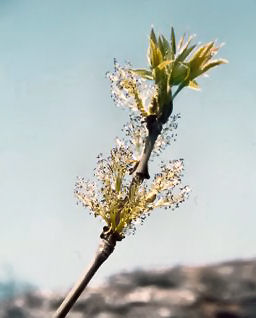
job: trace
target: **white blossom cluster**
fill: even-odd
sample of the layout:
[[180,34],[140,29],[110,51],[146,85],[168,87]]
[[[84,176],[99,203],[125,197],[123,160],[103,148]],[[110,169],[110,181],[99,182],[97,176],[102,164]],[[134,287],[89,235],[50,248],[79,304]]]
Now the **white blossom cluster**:
[[[148,133],[145,121],[143,121],[139,115],[135,113],[130,113],[130,121],[126,124],[124,126],[122,130],[125,134],[131,147],[131,152],[132,150],[134,160],[139,160],[143,150],[146,138]],[[177,133],[175,132],[178,126],[178,121],[180,118],[180,114],[176,114],[169,117],[168,121],[163,127],[161,133],[156,140],[152,154],[152,157],[157,156],[166,148],[166,146],[170,145],[171,141],[176,141]]]
[[145,116],[152,102],[153,97],[157,94],[157,90],[155,84],[146,80],[132,72],[130,63],[126,63],[123,67],[114,59],[114,73],[108,72],[106,75],[111,83],[111,96],[114,102],[117,106],[126,107],[134,111],[138,111],[142,112]]
[[161,166],[160,171],[153,179],[151,185],[147,184],[133,184],[131,181],[130,170],[134,162],[131,149],[117,138],[116,145],[111,151],[110,155],[105,159],[101,154],[98,158],[98,163],[95,172],[96,182],[90,182],[83,179],[85,178],[78,178],[74,191],[76,198],[96,216],[101,216],[111,230],[118,233],[122,236],[134,232],[136,224],[142,223],[152,210],[158,207],[169,208],[173,209],[178,207],[180,203],[184,202],[190,192],[190,188],[181,186],[181,179],[183,171],[183,160],[175,160]]

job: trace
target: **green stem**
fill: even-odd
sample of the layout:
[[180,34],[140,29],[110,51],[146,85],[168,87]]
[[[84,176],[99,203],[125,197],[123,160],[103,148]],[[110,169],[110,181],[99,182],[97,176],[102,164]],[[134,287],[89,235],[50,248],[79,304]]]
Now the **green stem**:
[[175,92],[172,97],[173,100],[178,94],[185,86],[186,85],[180,85]]

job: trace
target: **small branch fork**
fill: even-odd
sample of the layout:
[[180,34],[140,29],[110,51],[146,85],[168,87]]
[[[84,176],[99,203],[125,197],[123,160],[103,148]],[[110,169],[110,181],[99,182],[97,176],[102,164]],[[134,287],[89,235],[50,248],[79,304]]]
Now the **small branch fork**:
[[[53,318],[64,318],[69,312],[94,275],[102,264],[104,263],[113,252],[117,241],[121,241],[123,237],[117,233],[113,233],[107,226],[104,226],[103,231],[100,236],[101,240],[98,249],[92,262],[65,298],[55,313]],[[146,119],[146,124],[148,132],[142,156],[139,162],[132,171],[134,174],[131,184],[141,184],[145,179],[149,179],[150,177],[148,170],[148,162],[156,141],[162,130],[162,125],[166,123],[173,110],[172,100],[169,105],[164,108],[164,112],[158,117],[155,115],[149,115]]]

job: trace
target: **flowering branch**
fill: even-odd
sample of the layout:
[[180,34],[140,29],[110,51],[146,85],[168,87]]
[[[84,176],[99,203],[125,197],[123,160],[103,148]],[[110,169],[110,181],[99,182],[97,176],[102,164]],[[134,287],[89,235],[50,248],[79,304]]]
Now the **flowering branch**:
[[[182,159],[170,161],[166,164],[162,164],[159,171],[154,177],[151,183],[144,183],[144,179],[150,179],[148,164],[151,157],[160,153],[170,142],[175,135],[173,131],[177,128],[178,115],[172,115],[173,107],[173,100],[184,87],[199,89],[199,84],[194,80],[211,68],[227,62],[222,59],[212,60],[213,56],[218,52],[219,48],[212,42],[199,46],[191,45],[192,37],[185,41],[184,35],[177,45],[173,28],[172,27],[170,43],[162,34],[157,38],[152,28],[148,53],[149,69],[132,69],[130,64],[122,67],[114,60],[114,72],[107,75],[111,82],[111,95],[116,105],[128,107],[131,111],[130,121],[123,129],[127,138],[123,140],[117,139],[115,145],[107,158],[103,158],[102,153],[98,158],[98,163],[95,172],[96,182],[91,182],[79,177],[76,183],[74,192],[77,199],[96,216],[100,216],[106,224],[100,236],[101,240],[98,250],[92,263],[64,300],[56,312],[53,318],[60,318],[65,317],[93,276],[102,264],[114,250],[117,241],[121,241],[130,231],[134,232],[136,223],[142,221],[156,208],[175,209],[187,198],[190,191],[189,186],[181,186],[181,180],[184,167]],[[173,86],[177,86],[176,92],[172,94]]]

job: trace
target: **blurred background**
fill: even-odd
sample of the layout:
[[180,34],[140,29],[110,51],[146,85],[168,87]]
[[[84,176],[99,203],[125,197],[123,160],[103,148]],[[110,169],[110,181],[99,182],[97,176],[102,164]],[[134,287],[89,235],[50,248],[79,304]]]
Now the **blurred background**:
[[256,63],[255,56],[256,2],[252,0],[240,1],[169,1],[165,0],[117,1],[50,0],[38,1],[0,0],[0,225],[0,267],[1,297],[13,288],[26,288],[32,285],[44,290],[63,290],[69,287],[92,258],[99,242],[99,237],[103,224],[80,206],[76,206],[73,190],[77,175],[92,178],[98,153],[108,154],[116,136],[121,136],[122,125],[128,121],[128,112],[115,106],[110,96],[110,87],[104,73],[112,71],[114,56],[121,64],[128,60],[137,68],[147,67],[146,53],[151,26],[168,37],[173,25],[178,38],[185,32],[197,35],[195,42],[206,42],[216,39],[226,43],[217,56],[230,60],[228,64],[217,68],[209,72],[210,77],[198,80],[202,90],[198,92],[186,89],[175,99],[174,112],[180,114],[177,140],[161,155],[163,160],[184,158],[185,170],[183,183],[192,187],[190,199],[174,212],[161,210],[155,211],[137,231],[117,245],[115,252],[97,274],[91,285],[99,284],[111,274],[125,270],[159,268],[180,265],[202,265],[228,260],[254,258],[256,237],[255,184],[256,127],[255,122],[256,109],[255,78]]

